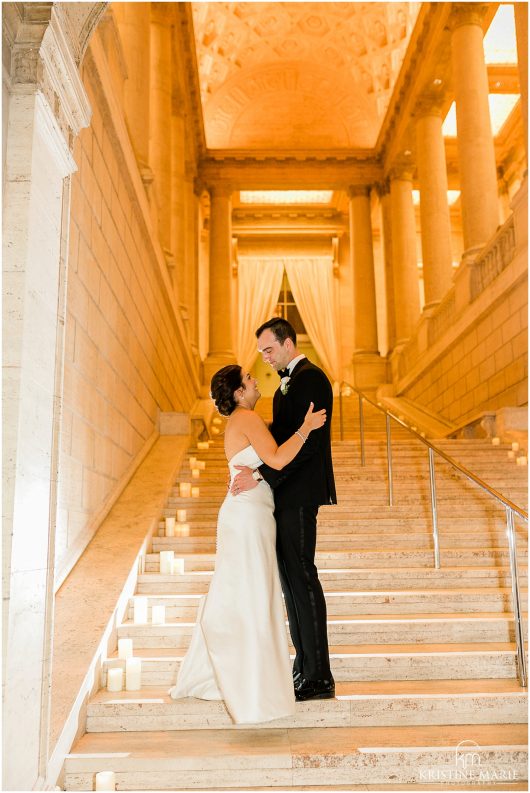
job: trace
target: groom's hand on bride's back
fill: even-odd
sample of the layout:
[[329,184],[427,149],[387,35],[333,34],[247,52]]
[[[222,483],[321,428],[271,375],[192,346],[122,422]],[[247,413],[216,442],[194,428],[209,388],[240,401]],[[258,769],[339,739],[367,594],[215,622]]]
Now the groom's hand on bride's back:
[[230,491],[233,495],[250,490],[257,486],[258,482],[252,476],[254,470],[246,466],[237,465],[233,466],[240,471],[234,479]]

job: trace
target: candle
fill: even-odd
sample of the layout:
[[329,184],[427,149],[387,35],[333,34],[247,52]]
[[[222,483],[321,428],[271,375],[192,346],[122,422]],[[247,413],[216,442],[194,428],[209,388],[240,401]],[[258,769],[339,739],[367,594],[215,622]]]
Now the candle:
[[175,517],[165,517],[165,533],[166,537],[173,537],[175,532]]
[[115,777],[115,773],[110,771],[96,773],[95,782],[95,791],[115,791],[116,783]]
[[497,446],[499,446],[501,442],[501,441],[500,437],[496,437],[498,436],[492,438],[492,445]]
[[132,657],[133,653],[133,643],[132,639],[128,638],[118,639],[118,657],[121,659],[126,659]]
[[186,560],[179,558],[173,560],[172,571],[173,574],[176,574],[183,575],[185,571],[184,570],[184,561]]
[[190,467],[192,470],[195,466],[196,468],[197,459],[196,457],[190,457],[189,464],[190,462]]
[[517,458],[517,464],[523,466],[527,465],[527,456],[521,456]]
[[176,526],[175,530],[176,536],[183,537],[188,537],[190,533],[190,528],[188,523],[177,523]]
[[206,466],[206,462],[204,461],[198,461],[197,459],[196,463],[196,467],[200,470],[205,470]]
[[198,442],[197,444],[197,448],[201,450],[204,450],[209,448],[209,444],[208,441],[203,441],[205,442]]
[[123,668],[109,668],[107,672],[107,690],[110,692],[118,692],[122,690],[123,686]]
[[199,478],[200,474],[200,470],[197,468],[193,468],[192,471],[192,478],[197,479]]
[[192,487],[191,490],[191,496],[194,498],[198,498],[200,494],[200,488],[198,487]]
[[152,625],[161,625],[165,624],[165,605],[157,605],[152,607]]
[[509,450],[511,451],[508,451],[508,458],[513,459],[515,459],[515,452],[513,450]]
[[214,426],[212,426],[211,430],[213,432],[211,433],[215,435],[219,434],[220,431],[218,427]]
[[166,575],[171,573],[171,567],[174,556],[174,551],[160,551],[160,573]]
[[136,597],[134,600],[134,624],[143,624],[147,623],[148,619],[148,604],[147,597]]
[[128,658],[126,661],[126,691],[133,691],[141,689],[141,659],[137,658]]
[[191,488],[191,484],[186,482],[182,482],[179,486],[179,491],[180,497],[185,498],[189,498],[190,496]]
[[518,442],[512,442],[511,446],[512,450],[516,452],[520,450],[519,449],[520,447]]
[[181,523],[182,523],[186,522],[187,514],[186,510],[184,509],[178,509],[176,515],[177,513],[177,521]]

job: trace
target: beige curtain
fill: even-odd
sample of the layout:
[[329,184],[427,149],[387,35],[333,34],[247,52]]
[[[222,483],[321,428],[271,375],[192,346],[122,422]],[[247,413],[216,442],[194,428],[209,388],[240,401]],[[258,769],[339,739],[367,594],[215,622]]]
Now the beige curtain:
[[336,381],[341,380],[339,348],[339,337],[334,285],[333,264],[331,257],[305,257],[303,258],[287,258],[283,260],[294,299],[310,339],[328,374]]
[[238,332],[235,345],[237,360],[244,370],[250,370],[257,356],[257,343],[255,332],[260,325],[272,317],[274,309],[277,303],[283,277],[284,265],[283,261],[278,259],[254,257],[238,257]]

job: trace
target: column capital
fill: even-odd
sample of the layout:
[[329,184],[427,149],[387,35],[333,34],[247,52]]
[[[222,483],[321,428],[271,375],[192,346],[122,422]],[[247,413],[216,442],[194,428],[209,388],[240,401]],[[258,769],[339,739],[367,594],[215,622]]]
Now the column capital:
[[352,198],[360,196],[369,197],[370,195],[370,186],[366,185],[349,185],[346,191],[349,198]]
[[390,194],[390,182],[388,178],[381,181],[379,181],[374,184],[374,188],[379,198],[380,199]]
[[204,185],[210,194],[211,198],[230,198],[234,190],[233,185],[222,182],[218,182],[216,183]]
[[419,96],[415,104],[413,114],[418,119],[427,116],[435,116],[442,117],[444,109],[443,104],[444,96],[439,92],[427,92]]
[[394,163],[386,174],[390,182],[397,180],[412,182],[415,169],[413,163]]
[[487,3],[473,2],[459,2],[453,4],[453,6],[449,22],[451,32],[463,25],[476,25],[482,27],[483,20],[488,8]]

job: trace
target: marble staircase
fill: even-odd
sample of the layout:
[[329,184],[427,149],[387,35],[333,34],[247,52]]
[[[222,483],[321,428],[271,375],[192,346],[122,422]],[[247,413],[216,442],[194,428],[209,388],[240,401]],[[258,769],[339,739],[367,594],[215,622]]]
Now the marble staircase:
[[[434,568],[426,447],[399,427],[393,434],[395,506],[388,507],[384,426],[376,410],[365,411],[366,467],[360,465],[356,404],[352,399],[344,413],[345,440],[339,440],[336,415],[333,426],[333,450],[339,505],[320,508],[316,558],[327,602],[331,661],[337,685],[336,700],[298,703],[294,717],[257,725],[234,726],[222,703],[189,699],[176,701],[167,696],[189,642],[200,597],[207,591],[214,564],[216,514],[226,491],[227,468],[220,435],[206,452],[191,448],[181,471],[182,480],[189,481],[189,454],[205,460],[198,499],[181,499],[172,488],[134,597],[147,596],[149,623],[133,624],[133,596],[117,635],[133,639],[134,655],[142,659],[142,690],[111,693],[106,690],[108,669],[126,665],[114,653],[101,669],[101,687],[88,704],[86,730],[65,760],[64,781],[67,790],[93,790],[96,771],[114,770],[120,790],[249,789],[450,789],[527,789],[526,691],[517,680],[509,562],[504,511],[444,462],[436,462],[441,568]],[[520,506],[526,508],[526,469],[507,457],[508,446],[493,447],[489,441],[437,441],[442,448]],[[164,537],[164,519],[178,508],[187,508],[190,537]],[[527,524],[516,519],[518,562],[524,603],[527,584]],[[184,575],[160,574],[161,550],[173,550],[185,563]],[[166,625],[151,625],[152,608],[165,605]],[[265,415],[271,402],[260,406]]]

